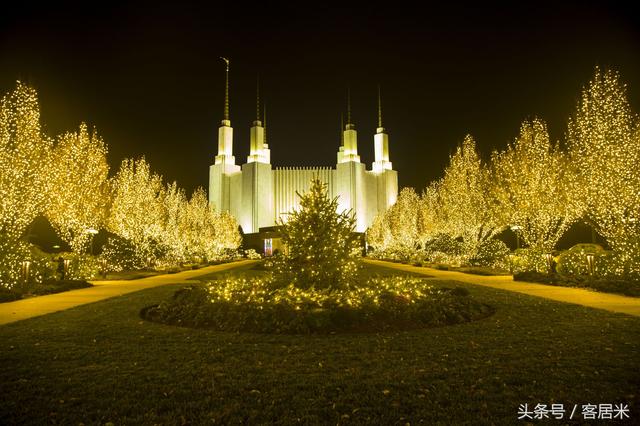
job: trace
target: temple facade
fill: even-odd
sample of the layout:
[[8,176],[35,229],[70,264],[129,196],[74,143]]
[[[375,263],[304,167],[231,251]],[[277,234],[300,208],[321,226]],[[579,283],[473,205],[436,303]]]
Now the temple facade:
[[338,212],[351,211],[356,217],[356,232],[364,232],[371,224],[375,216],[395,203],[398,192],[398,172],[393,170],[389,155],[389,138],[382,125],[380,98],[378,96],[378,127],[373,138],[374,158],[371,169],[367,171],[358,154],[357,132],[351,120],[349,107],[335,167],[272,167],[271,154],[262,121],[257,118],[250,129],[250,152],[245,163],[238,165],[233,154],[233,130],[229,116],[228,65],[227,61],[224,117],[218,130],[218,152],[209,170],[209,201],[216,209],[230,212],[237,220],[244,234],[258,233],[263,228],[276,226],[280,220],[286,221],[288,213],[299,208],[299,195],[309,190],[311,178],[316,177],[327,185],[330,198],[338,197]]

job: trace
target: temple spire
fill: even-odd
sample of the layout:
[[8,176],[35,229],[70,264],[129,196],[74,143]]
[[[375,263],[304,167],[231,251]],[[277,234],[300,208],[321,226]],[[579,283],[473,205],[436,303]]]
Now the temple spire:
[[229,67],[230,63],[229,59],[222,57],[220,58],[225,62],[226,68],[226,77],[225,90],[225,94],[224,113],[223,120],[228,121],[230,120],[229,115]]
[[263,110],[263,117],[264,135],[264,144],[267,145],[267,105],[265,100]]
[[382,113],[381,98],[381,94],[380,85],[378,85],[378,128],[382,128],[383,127],[382,122]]
[[257,110],[256,121],[260,121],[260,100],[259,81],[259,76],[257,77],[256,90],[256,106]]
[[350,91],[350,87],[348,87],[347,90],[347,126],[348,126],[353,123],[351,123],[351,110]]
[[341,146],[344,146],[344,133],[343,133],[345,128],[344,125],[344,119],[342,111],[341,113],[341,123],[340,128],[341,142]]

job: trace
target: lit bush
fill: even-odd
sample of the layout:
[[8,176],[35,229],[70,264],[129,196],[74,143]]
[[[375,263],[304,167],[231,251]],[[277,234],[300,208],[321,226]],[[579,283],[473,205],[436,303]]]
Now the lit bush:
[[100,258],[106,262],[108,270],[118,272],[128,270],[142,269],[145,265],[145,261],[136,249],[135,245],[127,239],[115,236],[117,237],[110,237],[104,247]]
[[514,251],[512,255],[509,256],[510,267],[514,273],[535,271],[533,272],[540,272],[544,273],[549,272],[549,264],[545,256],[547,254],[541,250],[532,248],[522,248]]
[[606,276],[609,267],[612,262],[611,253],[604,250],[600,245],[594,244],[578,244],[567,250],[561,253],[558,257],[556,271],[562,275],[571,276],[576,276],[589,275],[587,259],[587,254],[594,254],[594,275]]
[[262,256],[253,249],[249,249],[244,251],[245,256],[247,259],[256,260],[261,259]]
[[475,255],[469,259],[469,264],[476,266],[485,266],[503,269],[509,269],[509,263],[508,255],[510,254],[510,250],[503,241],[495,239],[490,239],[482,242],[479,246]]
[[468,290],[461,288],[437,288],[418,278],[393,276],[374,278],[356,288],[333,290],[314,290],[298,288],[292,285],[280,287],[268,280],[258,278],[246,279],[230,279],[212,282],[205,286],[192,286],[177,291],[173,298],[143,312],[145,318],[171,324],[209,328],[237,332],[241,331],[268,333],[325,333],[335,331],[372,331],[445,325],[473,320],[488,315],[492,309],[468,296]]

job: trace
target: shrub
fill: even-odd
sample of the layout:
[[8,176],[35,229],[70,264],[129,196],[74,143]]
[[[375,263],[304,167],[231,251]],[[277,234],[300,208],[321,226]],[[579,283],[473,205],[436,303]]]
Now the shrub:
[[82,280],[67,279],[63,280],[48,279],[36,285],[32,290],[32,294],[41,295],[52,294],[77,289],[92,287],[92,285],[86,281]]
[[503,241],[496,239],[484,240],[479,246],[476,253],[473,257],[469,259],[469,263],[474,266],[484,266],[508,269],[508,255],[510,254],[510,250]]
[[256,260],[261,259],[262,256],[253,249],[249,249],[244,251],[245,257],[252,260]]
[[108,238],[107,242],[100,257],[106,261],[109,270],[117,272],[128,270],[133,270],[145,268],[146,262],[138,252],[133,243],[126,239],[121,237],[116,236]]
[[22,295],[18,292],[14,290],[7,288],[3,286],[0,286],[0,303],[13,301],[18,300],[22,298]]
[[572,276],[589,275],[586,254],[594,254],[594,273],[597,275],[605,275],[604,273],[608,268],[608,266],[611,262],[611,252],[606,252],[600,245],[594,244],[578,244],[567,250],[561,253],[558,257],[556,269],[559,274]]
[[535,272],[540,272],[545,273],[549,271],[549,265],[545,256],[545,252],[541,250],[533,248],[522,248],[514,251],[510,258],[510,267],[514,273],[534,271]]
[[373,331],[434,326],[458,323],[486,316],[492,312],[491,308],[474,300],[464,288],[435,288],[422,279],[399,276],[373,278],[358,288],[314,290],[302,289],[293,286],[279,287],[269,280],[257,278],[219,280],[204,286],[192,286],[178,290],[171,299],[155,307],[144,310],[142,314],[145,318],[170,324],[208,328],[236,332],[285,333],[326,333],[336,331]]

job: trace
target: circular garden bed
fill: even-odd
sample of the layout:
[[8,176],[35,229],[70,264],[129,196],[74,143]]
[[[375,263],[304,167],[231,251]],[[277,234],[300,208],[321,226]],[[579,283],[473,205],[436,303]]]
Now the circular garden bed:
[[157,305],[142,309],[141,316],[145,319],[165,324],[237,332],[296,334],[347,332],[371,332],[422,328],[456,324],[485,318],[493,313],[493,309],[471,297],[465,288],[459,287],[448,288],[431,285],[424,279],[400,276],[372,278],[356,287],[326,290],[300,289],[293,286],[282,286],[267,278],[231,278],[183,288],[175,292],[172,298]]

